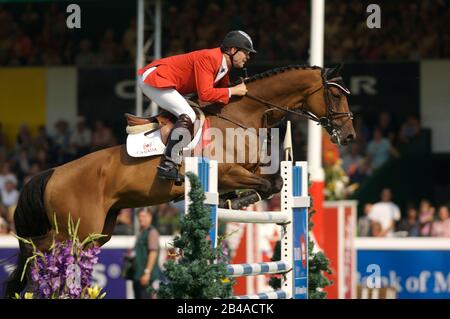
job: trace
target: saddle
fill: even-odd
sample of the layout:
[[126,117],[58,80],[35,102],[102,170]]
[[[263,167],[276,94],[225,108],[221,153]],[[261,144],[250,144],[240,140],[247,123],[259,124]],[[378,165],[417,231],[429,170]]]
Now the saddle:
[[[146,136],[152,133],[156,130],[161,130],[161,138],[164,144],[166,144],[171,130],[177,119],[174,115],[167,111],[164,110],[156,115],[147,117],[141,117],[128,113],[124,114],[127,121],[127,125],[126,130],[127,134],[137,134],[145,132]],[[194,110],[198,117],[201,121],[202,124],[204,120],[204,114],[200,109],[200,105],[188,99],[185,99],[188,103]],[[194,136],[196,132],[195,130]]]
[[[170,133],[177,120],[176,116],[167,111],[164,110],[155,116],[145,117],[139,117],[129,113],[125,113],[127,124],[126,131],[128,135],[126,144],[127,148],[127,153],[132,157],[144,157],[163,154],[163,153],[168,141]],[[197,116],[196,124],[194,122],[194,132],[192,140],[186,148],[187,149],[192,151],[200,140],[203,125],[205,121],[205,115],[200,109],[198,104],[188,100],[188,102],[193,108]]]

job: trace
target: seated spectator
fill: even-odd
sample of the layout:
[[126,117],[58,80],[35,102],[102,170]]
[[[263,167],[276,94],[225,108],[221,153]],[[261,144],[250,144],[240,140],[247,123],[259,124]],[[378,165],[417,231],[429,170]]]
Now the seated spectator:
[[24,176],[29,172],[30,168],[30,162],[29,153],[27,149],[22,149],[19,153],[18,157],[17,162],[18,175],[20,175],[20,178]]
[[363,158],[358,166],[356,171],[354,171],[352,175],[349,176],[350,185],[351,184],[355,185],[357,186],[363,182],[366,178],[372,174],[371,161],[367,158]]
[[6,213],[4,217],[9,226],[9,231],[15,232],[14,218],[15,208],[16,210],[16,205],[9,207],[6,209]]
[[10,179],[6,179],[5,182],[4,188],[1,192],[1,200],[6,209],[16,206],[19,198],[19,192],[16,188],[16,184],[14,180]]
[[93,65],[97,62],[96,54],[92,51],[91,47],[91,43],[88,39],[84,39],[80,41],[79,46],[79,52],[75,57],[75,61],[76,65],[80,66]]
[[50,163],[48,153],[43,149],[38,149],[36,152],[35,158],[34,159],[34,163],[36,163],[42,171],[51,168],[52,165],[56,163]]
[[420,228],[420,235],[423,236],[430,236],[431,234],[431,229],[432,223],[434,220],[435,209],[428,200],[422,200],[420,204],[420,212],[419,216]]
[[92,137],[92,147],[91,151],[95,151],[109,147],[115,145],[116,141],[113,133],[111,129],[107,126],[105,122],[101,120],[97,120],[95,123],[95,128]]
[[407,217],[401,220],[397,229],[399,231],[403,231],[407,232],[409,237],[416,237],[420,236],[420,225],[418,217],[417,209],[415,207],[411,206],[410,208],[409,206],[407,213]]
[[34,150],[35,149],[43,149],[49,152],[52,147],[53,147],[53,143],[51,139],[48,135],[46,131],[46,127],[42,125],[38,127],[38,129],[37,134],[33,141]]
[[389,112],[384,111],[379,114],[378,125],[382,132],[383,137],[388,139],[392,145],[394,145],[396,141],[395,142],[396,134],[396,129],[393,123],[391,115]]
[[53,139],[56,147],[62,148],[63,149],[67,149],[69,145],[71,135],[69,129],[69,125],[67,121],[63,120],[58,120],[55,124],[55,133]]
[[0,217],[0,236],[3,235],[8,235],[9,233],[9,228],[8,224],[4,218],[2,217]]
[[79,117],[76,124],[76,128],[71,137],[70,143],[72,152],[76,157],[80,157],[85,155],[89,152],[92,142],[92,133],[90,129],[86,125],[85,119],[83,117]]
[[400,143],[407,143],[412,139],[420,134],[421,128],[419,121],[417,117],[413,115],[409,115],[406,121],[401,127],[399,134],[399,138],[398,138]]
[[358,219],[358,236],[361,237],[366,237],[371,236],[371,222],[369,218],[369,215],[373,205],[370,203],[368,203],[364,205],[364,216],[363,216]]
[[439,207],[438,216],[438,220],[434,221],[432,224],[431,236],[436,237],[450,237],[450,227],[449,208],[445,205],[443,205]]
[[371,227],[372,237],[385,237],[385,235],[383,231],[381,223],[374,221],[371,222]]
[[137,39],[136,24],[136,19],[133,17],[130,22],[130,24],[126,31],[124,33],[122,37],[122,46],[125,51],[126,56],[127,54],[128,61],[135,61],[136,57],[136,43]]
[[120,52],[121,47],[116,44],[114,32],[112,29],[108,29],[105,33],[99,44],[98,63],[103,65],[109,65],[117,63]]
[[2,164],[0,162],[0,191],[1,191],[5,189],[5,185],[7,180],[13,181],[13,182],[16,186],[18,183],[18,181],[16,175],[12,173],[10,166],[11,165],[7,162],[6,162]]
[[375,128],[373,135],[373,140],[368,143],[367,150],[367,154],[371,160],[371,164],[373,169],[377,169],[383,165],[387,161],[391,155],[398,158],[400,155],[398,151],[393,147],[389,139],[383,137],[381,128]]
[[70,144],[71,134],[69,130],[69,125],[67,121],[63,120],[56,121],[55,128],[56,132],[53,138],[55,146],[56,154],[57,158],[56,159],[56,164],[63,164],[71,159],[69,155],[70,149]]
[[37,162],[33,162],[35,163],[32,163],[29,171],[27,175],[24,177],[23,184],[24,185],[30,181],[32,177],[33,177],[38,174],[41,170],[39,165]]
[[31,133],[27,124],[21,124],[16,140],[16,149],[27,149],[31,148],[32,144],[32,137]]
[[379,223],[381,227],[381,230],[378,234],[379,237],[391,237],[395,228],[395,223],[400,219],[401,215],[399,207],[391,201],[392,197],[391,191],[388,187],[382,190],[381,197],[381,201],[374,204],[372,207],[368,216],[371,221]]
[[347,175],[350,177],[358,171],[361,165],[363,160],[363,156],[361,154],[359,145],[356,143],[354,143],[350,145],[350,151],[343,156],[342,158],[343,168]]

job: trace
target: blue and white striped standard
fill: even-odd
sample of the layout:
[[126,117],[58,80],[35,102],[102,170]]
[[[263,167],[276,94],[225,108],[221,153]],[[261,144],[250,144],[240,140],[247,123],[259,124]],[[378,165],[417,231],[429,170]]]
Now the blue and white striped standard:
[[227,265],[227,275],[232,277],[245,276],[265,274],[274,274],[286,272],[290,270],[291,268],[289,263],[284,261],[278,261],[274,262],[269,262],[253,263],[239,264]]

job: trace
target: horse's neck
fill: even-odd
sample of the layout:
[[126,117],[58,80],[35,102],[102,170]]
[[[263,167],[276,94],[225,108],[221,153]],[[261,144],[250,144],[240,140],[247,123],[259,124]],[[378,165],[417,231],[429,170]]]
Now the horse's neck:
[[[319,71],[314,69],[303,69],[299,70],[295,69],[257,81],[248,85],[249,94],[285,109],[292,109],[298,106],[304,99],[315,83]],[[270,109],[272,110],[269,117],[269,121],[276,122],[282,119],[286,114],[286,112],[280,111],[275,108],[260,101],[251,100],[251,104],[254,108],[254,114],[260,117],[262,117],[265,112]]]

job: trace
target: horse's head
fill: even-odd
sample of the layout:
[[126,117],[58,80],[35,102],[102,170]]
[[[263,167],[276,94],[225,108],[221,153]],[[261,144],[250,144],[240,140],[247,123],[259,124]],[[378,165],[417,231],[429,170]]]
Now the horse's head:
[[340,74],[339,75],[340,67],[334,68],[325,68],[321,69],[321,85],[312,91],[306,96],[305,102],[309,113],[316,117],[320,125],[325,128],[330,135],[333,143],[341,145],[345,145],[352,141],[357,137],[352,123],[353,115],[349,108],[347,97],[350,92],[346,87]]

